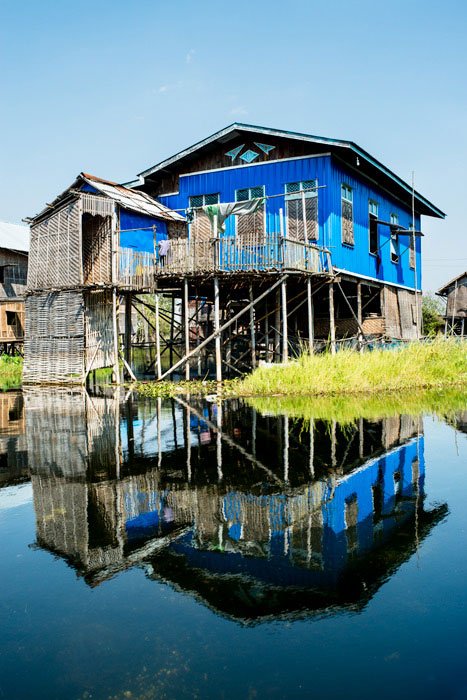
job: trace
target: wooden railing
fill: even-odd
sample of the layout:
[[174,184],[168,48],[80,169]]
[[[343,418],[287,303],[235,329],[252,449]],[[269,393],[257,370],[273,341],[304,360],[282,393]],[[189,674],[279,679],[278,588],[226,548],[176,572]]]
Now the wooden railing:
[[232,273],[238,272],[301,271],[323,273],[332,271],[330,254],[328,250],[315,245],[293,240],[276,235],[271,235],[261,239],[255,236],[238,238],[227,236],[220,238],[203,240],[195,239],[181,239],[171,240],[166,255],[162,256],[138,252],[131,249],[120,249],[119,266],[120,285],[141,288],[152,285],[156,276],[179,276],[217,272]]

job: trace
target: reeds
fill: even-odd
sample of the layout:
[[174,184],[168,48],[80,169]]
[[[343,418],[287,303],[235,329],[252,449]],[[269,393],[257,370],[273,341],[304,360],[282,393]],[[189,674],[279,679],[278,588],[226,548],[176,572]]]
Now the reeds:
[[361,354],[353,350],[343,349],[336,354],[304,355],[286,364],[260,367],[238,385],[238,394],[246,396],[269,396],[273,395],[296,396],[312,395],[316,396],[352,394],[374,394],[384,392],[398,392],[419,389],[429,389],[467,386],[467,344],[453,339],[436,339],[430,342],[414,342],[398,348],[375,350]]

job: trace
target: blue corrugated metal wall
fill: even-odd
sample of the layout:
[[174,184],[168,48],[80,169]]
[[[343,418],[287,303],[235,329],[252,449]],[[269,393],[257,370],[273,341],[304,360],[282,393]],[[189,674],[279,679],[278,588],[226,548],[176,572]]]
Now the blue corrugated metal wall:
[[[318,193],[319,245],[330,247],[334,266],[351,273],[414,288],[414,271],[409,264],[409,250],[403,251],[409,244],[408,237],[400,240],[400,262],[396,264],[390,260],[389,227],[378,226],[381,253],[379,265],[376,256],[369,254],[368,211],[369,198],[379,204],[378,218],[388,221],[391,213],[398,215],[400,226],[409,227],[412,213],[375,186],[370,186],[354,172],[347,171],[327,155],[316,157],[307,157],[205,172],[179,176],[180,185],[178,194],[160,197],[160,202],[173,209],[183,209],[189,206],[189,196],[219,193],[221,202],[235,201],[235,190],[264,185],[266,196],[283,195],[286,183],[318,179],[318,186],[324,186]],[[341,183],[347,183],[353,190],[354,246],[343,245],[341,241]],[[280,232],[279,209],[285,210],[285,202],[283,196],[266,200],[266,224],[268,233]],[[416,240],[417,257],[418,289],[421,285],[420,238]],[[226,234],[231,236],[234,231],[233,220],[228,222]],[[416,228],[420,229],[420,217],[416,216]]]
[[160,239],[167,238],[167,227],[166,222],[158,219],[121,208],[120,211],[120,231],[119,246],[125,248],[131,248],[138,251],[154,253],[154,232],[152,227],[156,226],[156,238],[158,243]]

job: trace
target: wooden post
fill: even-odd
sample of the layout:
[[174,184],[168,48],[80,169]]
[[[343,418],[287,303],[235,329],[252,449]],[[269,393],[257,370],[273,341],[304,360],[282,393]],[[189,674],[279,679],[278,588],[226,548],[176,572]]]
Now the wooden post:
[[112,292],[112,316],[114,348],[113,377],[113,381],[118,384],[120,379],[119,372],[119,344],[118,321],[117,316],[118,312],[117,291],[115,287]]
[[156,290],[155,297],[155,318],[156,350],[156,373],[157,379],[160,379],[162,374],[161,362],[160,343],[160,330],[159,307],[159,294]]
[[358,328],[357,330],[358,348],[360,352],[363,352],[363,338],[361,329],[362,325],[363,316],[362,315],[362,307],[361,286],[361,282],[357,282],[357,312]]
[[[189,322],[189,287],[188,280],[186,277],[184,280],[183,308],[184,324],[185,355],[188,355],[190,351]],[[190,379],[190,362],[188,359],[185,364],[185,378],[188,382]]]
[[334,284],[332,281],[329,285],[329,307],[330,329],[331,354],[336,354],[336,336],[335,321],[334,298]]
[[131,361],[132,349],[131,344],[132,318],[131,320],[132,312],[132,296],[130,291],[125,294],[125,326],[124,349],[124,355],[125,359],[129,366],[131,366]]
[[312,282],[311,277],[308,277],[306,282],[307,286],[307,301],[308,323],[308,340],[309,350],[310,356],[314,351],[314,308],[312,292]]
[[218,332],[220,327],[220,311],[219,288],[219,280],[217,276],[214,279],[214,328],[216,333],[218,333],[215,338],[215,349],[216,371],[216,379],[218,383],[222,382],[222,368],[221,345],[221,337]]
[[280,345],[281,341],[280,326],[281,322],[280,307],[280,291],[278,290],[275,296],[275,318],[274,323],[275,327],[274,338],[274,361],[279,363],[281,358],[281,350]]
[[175,300],[174,295],[172,292],[171,301],[171,316],[170,320],[169,351],[169,358],[170,366],[173,366],[173,357],[174,349],[173,351],[174,337],[175,310]]
[[281,284],[282,320],[282,362],[288,362],[288,340],[287,317],[287,285],[286,280],[283,280]]
[[265,304],[265,358],[266,362],[270,362],[271,358],[270,357],[270,339],[269,332],[270,328],[269,317],[269,310],[268,301],[266,297]]
[[250,311],[250,330],[251,352],[251,364],[253,371],[256,367],[256,347],[255,316],[255,312],[253,304],[254,297],[253,294],[253,287],[251,283],[249,286],[249,298],[251,306]]

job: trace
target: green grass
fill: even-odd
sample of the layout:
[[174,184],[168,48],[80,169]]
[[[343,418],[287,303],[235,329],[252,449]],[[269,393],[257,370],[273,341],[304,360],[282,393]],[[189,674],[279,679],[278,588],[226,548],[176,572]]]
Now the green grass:
[[381,395],[364,395],[358,394],[333,396],[258,397],[247,398],[248,403],[259,412],[275,415],[282,415],[307,420],[311,419],[327,421],[335,420],[342,425],[354,423],[358,418],[373,420],[404,414],[409,415],[434,414],[448,419],[454,417],[456,413],[467,409],[467,392],[461,388],[443,390],[430,389],[392,393]]
[[22,369],[23,361],[20,356],[16,356],[0,355],[0,391],[6,391],[20,388],[22,381]]
[[269,396],[273,395],[294,396],[316,396],[354,394],[372,394],[384,392],[398,392],[419,389],[429,389],[467,386],[467,344],[449,339],[437,339],[429,343],[411,343],[398,349],[376,350],[362,354],[351,350],[342,350],[334,356],[329,354],[305,355],[286,364],[261,367],[238,384],[237,391],[240,396]]

